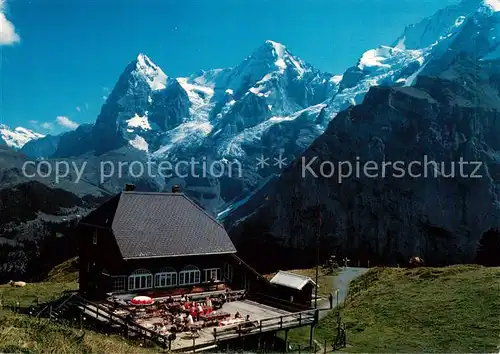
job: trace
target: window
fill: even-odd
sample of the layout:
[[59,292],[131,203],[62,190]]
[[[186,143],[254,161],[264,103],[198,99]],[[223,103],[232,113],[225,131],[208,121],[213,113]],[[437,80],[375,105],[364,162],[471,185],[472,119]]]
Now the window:
[[204,277],[206,283],[212,280],[216,281],[220,281],[221,279],[221,272],[220,268],[214,268],[210,269],[205,269],[204,271],[205,279]]
[[177,272],[172,268],[164,268],[159,270],[159,272],[155,274],[155,287],[159,288],[160,287],[173,287],[177,285]]
[[97,230],[94,230],[93,237],[93,244],[96,245],[97,245]]
[[243,281],[243,288],[248,291],[250,288],[250,281],[247,276],[244,276]]
[[152,288],[152,277],[153,279],[152,273],[145,269],[138,269],[131,274],[128,279],[128,286],[129,290],[141,289],[145,289]]
[[200,271],[197,267],[193,266],[187,266],[180,272],[179,273],[179,285],[187,285],[196,284],[200,283],[200,276],[201,272]]
[[125,291],[126,289],[125,284],[126,286],[126,276],[113,276],[112,278],[113,292],[118,292]]
[[232,281],[233,277],[233,268],[231,264],[227,263],[225,263],[224,266],[224,278],[229,281]]

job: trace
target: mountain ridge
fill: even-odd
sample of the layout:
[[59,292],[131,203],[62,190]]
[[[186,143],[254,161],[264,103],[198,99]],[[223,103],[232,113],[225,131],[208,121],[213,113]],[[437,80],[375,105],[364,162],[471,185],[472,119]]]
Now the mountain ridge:
[[[479,28],[479,34],[473,34],[474,23],[495,22],[498,16],[492,7],[478,0],[466,0],[461,3],[447,7],[413,25],[408,26],[391,46],[383,46],[365,51],[356,63],[341,75],[323,73],[293,54],[282,44],[269,40],[261,44],[240,63],[230,68],[207,70],[182,78],[171,78],[145,54],[139,54],[125,69],[101,110],[94,125],[78,132],[71,132],[71,139],[61,139],[53,156],[61,158],[91,154],[98,156],[129,146],[156,161],[178,161],[203,156],[212,161],[239,161],[243,167],[243,176],[230,183],[226,176],[219,178],[224,196],[210,204],[213,212],[227,208],[226,204],[244,199],[266,178],[279,170],[258,170],[255,160],[261,155],[275,156],[282,153],[289,162],[301,154],[316,138],[320,137],[337,114],[351,106],[360,104],[372,86],[413,86],[419,74],[430,76],[446,67],[446,56],[453,57],[449,50],[465,50],[483,41],[481,56],[494,62],[495,49],[500,50],[495,35]],[[463,44],[454,46],[455,38],[465,38]],[[441,67],[436,67],[436,62],[442,62]],[[472,42],[466,38],[479,38]]]
[[[267,243],[277,244],[284,248],[276,258],[286,257],[287,252],[302,249],[306,252],[313,252],[318,234],[318,221],[321,217],[320,247],[323,256],[333,253],[345,256],[355,261],[388,264],[404,263],[414,255],[422,256],[427,264],[438,265],[476,262],[478,246],[487,235],[500,228],[499,173],[500,160],[496,157],[500,148],[495,137],[500,130],[498,120],[500,109],[500,71],[498,66],[477,59],[466,52],[454,54],[453,60],[446,60],[447,69],[434,76],[418,75],[413,87],[371,87],[361,105],[353,106],[338,114],[323,134],[275,181],[225,216],[225,224],[236,243],[251,249]],[[422,161],[426,158],[439,163],[429,178],[412,178],[407,174],[399,179],[391,175],[374,177],[351,175],[338,183],[338,170],[332,178],[321,175],[319,167],[326,161],[338,167],[340,162],[371,161],[381,165],[388,161],[421,161],[417,172],[424,173]],[[449,176],[453,164],[460,160],[476,162],[477,174],[482,178],[469,178],[475,167],[471,164],[464,167],[465,174]],[[304,172],[304,161],[314,161],[313,169],[319,177]],[[429,65],[442,68],[440,62]]]

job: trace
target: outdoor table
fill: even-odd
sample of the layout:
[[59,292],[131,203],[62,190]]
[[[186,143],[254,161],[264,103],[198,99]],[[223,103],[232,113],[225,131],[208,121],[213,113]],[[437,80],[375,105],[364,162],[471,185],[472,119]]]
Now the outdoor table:
[[237,325],[242,323],[246,321],[245,320],[241,318],[236,318],[238,319],[234,319],[224,320],[220,322],[220,325],[224,326]]
[[212,308],[216,310],[221,308],[223,304],[223,302],[219,299],[213,299],[212,302]]
[[209,321],[210,320],[216,319],[218,320],[222,320],[226,318],[232,316],[228,313],[215,311],[210,313],[200,315],[200,319]]
[[169,335],[171,332],[166,328],[160,328],[158,331],[159,334],[164,335]]
[[137,319],[142,319],[148,316],[147,315],[146,313],[137,313],[132,317],[135,317]]
[[161,323],[159,322],[163,322],[163,318],[160,316],[152,316],[147,319],[153,323],[156,322]]
[[124,316],[129,314],[129,311],[121,309],[118,309],[113,312],[114,314],[120,316]]

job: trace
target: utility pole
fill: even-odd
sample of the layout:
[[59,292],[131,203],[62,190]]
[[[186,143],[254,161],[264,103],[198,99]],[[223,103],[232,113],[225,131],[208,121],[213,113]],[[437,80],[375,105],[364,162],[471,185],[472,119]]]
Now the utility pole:
[[336,292],[336,302],[337,312],[337,316],[339,325],[340,327],[340,315],[339,298],[339,289],[337,289]]
[[315,309],[317,309],[318,286],[319,268],[319,246],[321,227],[322,222],[321,213],[321,206],[319,203],[319,199],[318,202],[318,209],[319,217],[318,222],[318,230],[316,238],[316,260],[315,281]]

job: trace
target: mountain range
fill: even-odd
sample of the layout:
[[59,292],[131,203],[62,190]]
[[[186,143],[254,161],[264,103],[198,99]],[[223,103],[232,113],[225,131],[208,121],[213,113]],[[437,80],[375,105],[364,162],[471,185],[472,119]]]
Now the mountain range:
[[[416,25],[408,27],[392,48],[379,49],[363,57],[381,68],[419,47],[420,66],[402,85],[382,85],[370,88],[362,103],[354,105],[339,113],[320,137],[283,174],[225,215],[225,225],[242,249],[257,247],[270,253],[268,258],[260,252],[259,259],[284,261],[294,250],[301,249],[314,260],[314,250],[319,247],[324,258],[332,253],[346,256],[354,261],[388,264],[406,264],[410,257],[417,255],[434,265],[480,262],[477,251],[485,236],[493,233],[500,242],[499,147],[496,137],[500,131],[500,58],[499,53],[500,3],[466,2],[447,8]],[[407,173],[402,176],[365,174],[353,175],[339,183],[338,174],[333,177],[320,173],[322,163],[327,162],[336,166],[347,161],[353,164],[370,162],[380,166],[388,162],[420,163],[413,172],[417,178]],[[315,160],[312,173],[304,173],[304,162]],[[461,160],[471,162],[461,173],[457,164]],[[425,159],[437,164],[424,164]]]
[[[16,164],[0,166],[0,190],[29,182],[21,175],[19,163],[27,158],[55,162],[65,160],[88,164],[80,186],[73,183],[75,176],[71,174],[58,186],[43,178],[39,183],[64,190],[79,197],[104,198],[122,189],[125,183],[132,182],[144,190],[167,191],[176,182],[203,207],[223,220],[239,242],[256,241],[247,234],[266,235],[274,243],[293,249],[313,246],[316,215],[313,210],[318,204],[329,218],[324,251],[352,254],[361,252],[381,261],[398,261],[414,253],[432,254],[435,262],[471,260],[474,255],[474,245],[485,231],[495,227],[493,216],[477,222],[482,214],[496,215],[496,144],[489,138],[495,135],[498,104],[497,68],[500,56],[500,1],[464,0],[410,26],[390,45],[366,51],[353,66],[340,75],[322,72],[293,54],[282,44],[268,40],[237,65],[231,68],[203,71],[184,78],[172,78],[143,53],[126,66],[103,106],[94,124],[81,125],[76,130],[56,136],[42,136],[22,128],[1,128],[0,144],[4,141],[10,149],[0,148],[0,154],[7,154]],[[352,180],[338,184],[331,181],[299,178],[294,166],[302,157],[316,155],[321,159],[339,161],[343,158],[416,158],[424,153],[451,161],[462,153],[468,145],[474,157],[487,161],[488,181],[479,189],[488,201],[470,208],[466,198],[459,207],[452,197],[458,188],[464,196],[472,193],[472,187],[463,181],[444,187],[442,182],[377,180]],[[99,167],[103,161],[123,162],[142,161],[190,161],[193,157],[226,165],[236,161],[241,164],[241,173],[236,176],[225,172],[220,176],[174,178],[115,176],[100,180]],[[260,168],[257,163],[264,156],[272,159],[278,155],[290,165],[285,171],[275,166]],[[445,217],[469,212],[473,214],[445,225]],[[444,250],[452,244],[460,245],[458,250]],[[434,198],[416,198],[421,192]]]

